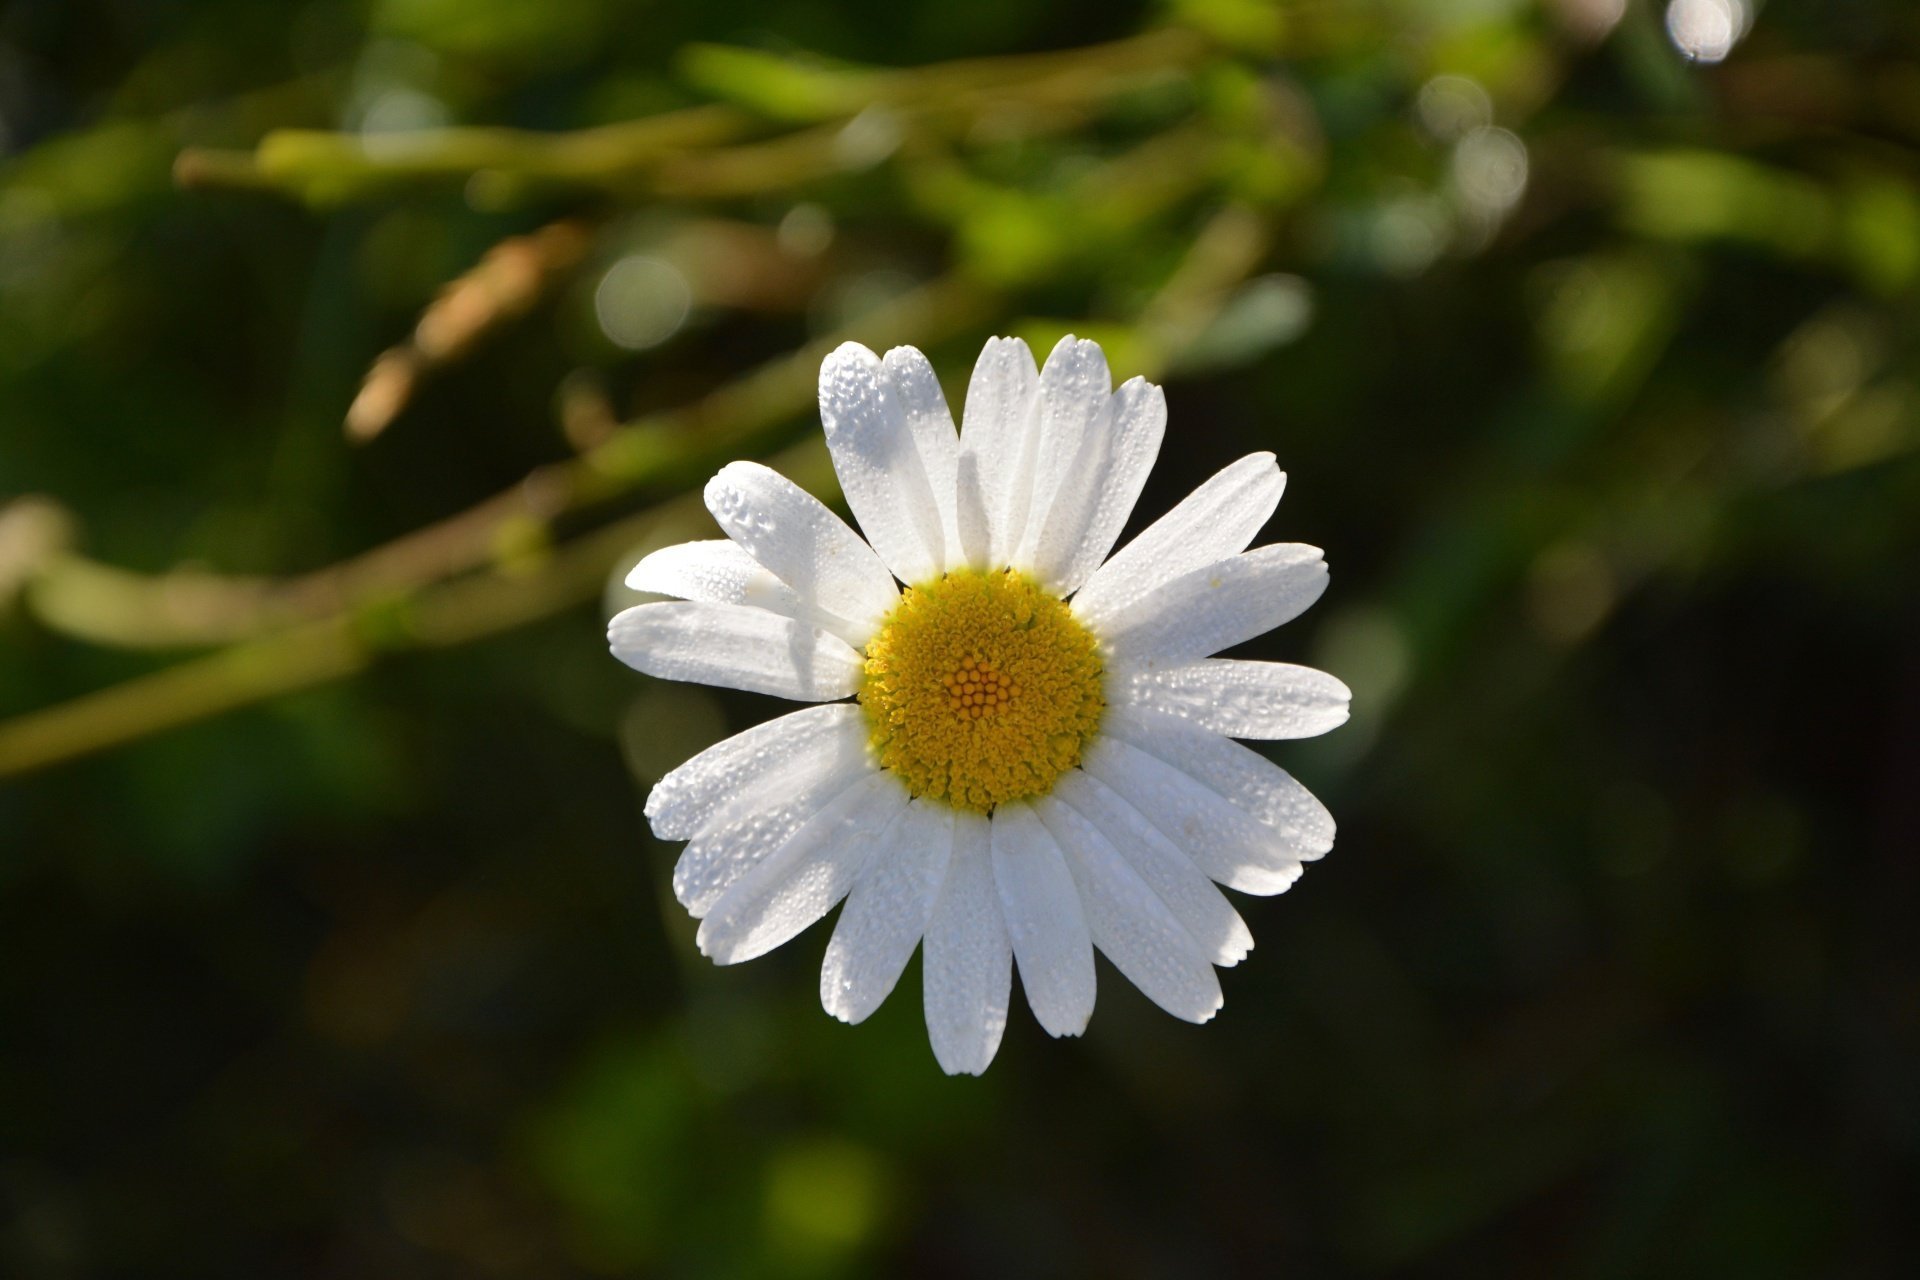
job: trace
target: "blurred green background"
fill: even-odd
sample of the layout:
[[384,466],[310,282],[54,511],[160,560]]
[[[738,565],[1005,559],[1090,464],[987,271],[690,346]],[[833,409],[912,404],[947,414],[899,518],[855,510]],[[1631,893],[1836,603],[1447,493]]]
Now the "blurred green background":
[[[1620,1275],[1862,1276],[1899,1274],[1920,1179],[1920,422],[1920,11],[1905,0],[1169,0],[1154,4],[547,0],[7,0],[0,32],[0,1273],[25,1277]],[[1249,651],[1326,667],[1354,688],[1354,721],[1325,739],[1269,746],[1340,818],[1338,848],[1285,897],[1239,902],[1259,942],[1205,1029],[1164,1017],[1108,968],[1086,1039],[1050,1042],[1021,1005],[984,1080],[942,1077],[920,1025],[917,966],[870,1024],[842,1028],[815,1001],[824,929],[735,970],[700,960],[640,811],[647,786],[697,747],[781,710],[771,699],[652,684],[608,657],[601,628],[638,553],[712,528],[688,496],[720,461],[759,455],[830,494],[810,398],[820,353],[842,338],[926,347],[957,397],[983,337],[1071,330],[1107,343],[1117,373],[1164,380],[1173,416],[1145,518],[1244,451],[1275,450],[1292,483],[1267,537],[1323,545],[1335,574],[1321,607]]]

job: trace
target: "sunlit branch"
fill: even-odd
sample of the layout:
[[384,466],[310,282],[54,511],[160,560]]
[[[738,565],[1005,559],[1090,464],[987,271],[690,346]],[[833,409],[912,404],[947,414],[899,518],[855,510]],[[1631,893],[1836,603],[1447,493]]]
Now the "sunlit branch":
[[80,639],[116,647],[161,649],[232,643],[268,630],[327,618],[370,599],[401,597],[427,585],[507,560],[551,540],[555,521],[631,491],[692,483],[723,461],[770,446],[777,427],[803,414],[813,399],[820,361],[840,341],[863,338],[884,345],[931,344],[988,323],[992,309],[990,295],[956,278],[930,283],[882,306],[845,331],[830,334],[720,387],[693,403],[617,429],[605,442],[581,457],[545,465],[515,485],[464,511],[326,569],[288,579],[237,579],[193,571],[149,578],[68,554],[47,554],[26,580],[26,602],[42,623]]
[[[687,494],[607,526],[556,549],[536,572],[476,575],[427,587],[415,595],[302,624],[0,724],[0,776],[20,774],[104,750],[260,702],[355,675],[388,653],[455,646],[509,631],[594,598],[605,588],[609,572],[636,544],[695,533],[705,518],[698,494]],[[831,496],[837,489],[823,446],[813,440],[770,459],[771,464],[814,492]]]
[[[501,128],[458,127],[389,135],[280,130],[268,134],[252,152],[190,148],[181,153],[174,172],[182,186],[230,186],[277,191],[316,205],[332,205],[411,183],[476,180],[470,194],[483,203],[510,198],[525,185],[581,186],[625,195],[658,194],[717,196],[779,188],[854,165],[834,123],[763,141],[746,141],[778,123],[740,106],[720,102],[610,126],[554,134]],[[1111,43],[1055,53],[956,62],[902,71],[840,72],[819,113],[823,121],[845,121],[870,108],[888,108],[908,118],[923,110],[945,118],[971,118],[1021,105],[1039,109],[1100,101],[1141,76],[1193,64],[1207,52],[1207,41],[1190,31],[1166,29]]]

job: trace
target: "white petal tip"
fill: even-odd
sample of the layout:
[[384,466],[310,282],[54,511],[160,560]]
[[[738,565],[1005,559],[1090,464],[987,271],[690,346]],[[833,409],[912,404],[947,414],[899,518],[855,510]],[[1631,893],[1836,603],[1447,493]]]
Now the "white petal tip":
[[1045,1019],[1038,1019],[1042,1028],[1049,1036],[1059,1039],[1081,1037],[1085,1031],[1090,1019],[1084,1019],[1052,1025]]
[[735,460],[723,465],[708,482],[707,491],[712,491],[714,487],[739,477],[750,477],[773,472],[772,468],[750,460]]
[[1302,865],[1297,862],[1286,868],[1279,870],[1258,869],[1249,871],[1236,879],[1229,887],[1253,896],[1270,897],[1284,893],[1296,883],[1303,871]]
[[825,363],[830,363],[847,360],[857,360],[863,362],[878,362],[879,358],[871,349],[858,342],[847,340],[834,349],[827,357]]
[[712,917],[702,918],[702,923],[696,934],[696,946],[700,953],[717,966],[728,966],[753,957],[737,943],[718,943],[709,932],[714,924]]
[[878,1003],[869,1005],[854,1001],[841,991],[832,989],[824,982],[821,997],[823,1010],[835,1019],[850,1026],[860,1024],[877,1011]]
[[666,594],[648,583],[659,581],[656,573],[658,566],[670,558],[668,553],[679,554],[686,544],[677,544],[673,546],[659,548],[642,557],[629,571],[622,581],[627,588],[638,591],[650,591],[660,594]]

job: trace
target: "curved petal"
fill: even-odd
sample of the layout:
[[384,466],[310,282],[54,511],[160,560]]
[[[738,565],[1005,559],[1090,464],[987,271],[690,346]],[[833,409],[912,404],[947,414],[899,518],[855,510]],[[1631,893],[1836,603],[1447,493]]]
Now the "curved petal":
[[826,440],[845,498],[861,529],[895,578],[915,585],[940,575],[946,559],[942,524],[915,433],[910,429],[905,404],[878,356],[860,344],[849,342],[836,349],[822,364],[819,379],[819,404]]
[[726,536],[703,540],[663,547],[641,560],[625,577],[629,588],[706,604],[748,604],[842,637],[864,637],[864,629],[803,599]]
[[1098,627],[1109,615],[1188,572],[1219,562],[1245,549],[1276,508],[1286,481],[1271,452],[1245,456],[1214,475],[1095,571],[1074,599],[1075,612],[1084,620]]
[[892,608],[898,594],[891,575],[872,549],[851,529],[819,501],[770,468],[751,462],[735,462],[721,469],[705,487],[705,503],[725,532],[804,600],[870,629]]
[[953,848],[947,875],[926,930],[923,945],[924,1008],[931,1046],[941,1068],[949,1074],[981,1074],[995,1057],[1006,1023],[1011,982],[1012,952],[994,881],[987,819],[971,813],[956,813]]
[[1042,1027],[1056,1037],[1082,1033],[1095,1007],[1095,977],[1090,937],[1074,883],[1055,840],[1027,804],[999,805],[990,821],[993,870],[1007,930],[1028,1001]]
[[1317,736],[1347,721],[1351,694],[1346,685],[1331,675],[1309,667],[1270,662],[1210,659],[1184,666],[1110,675],[1107,688],[1110,703],[1167,713],[1228,737],[1255,739],[1290,739]]
[[723,538],[682,543],[655,550],[641,560],[628,574],[624,584],[629,588],[704,603],[750,605],[817,627],[853,641],[863,641],[867,628],[820,608],[802,598],[734,542]]
[[1320,549],[1302,544],[1272,544],[1189,573],[1108,616],[1100,632],[1122,670],[1184,665],[1270,631],[1306,611],[1325,591],[1329,574]]
[[942,804],[914,801],[895,822],[862,875],[854,883],[826,951],[821,974],[821,1000],[827,1012],[847,1023],[858,1023],[874,1012],[891,992],[922,937],[946,876],[954,841],[954,811]]
[[706,916],[729,888],[788,840],[798,829],[853,786],[877,772],[865,758],[823,753],[808,759],[804,776],[779,775],[748,787],[700,827],[675,864],[672,880],[675,896],[695,919]]
[[657,839],[686,840],[748,790],[770,784],[787,793],[830,764],[863,762],[869,730],[859,706],[849,703],[833,703],[790,713],[722,740],[676,767],[654,786],[646,799],[645,814]]
[[700,950],[721,965],[753,959],[786,942],[824,916],[844,896],[876,847],[884,842],[887,829],[905,808],[909,798],[895,777],[878,772],[855,783],[806,822],[781,845],[728,889],[703,919],[696,938]]
[[967,563],[981,569],[1007,564],[1019,543],[1031,496],[1035,415],[1039,375],[1028,346],[1018,338],[990,338],[974,367],[963,411],[957,484],[957,520]]
[[1087,485],[1075,486],[1070,499],[1065,485],[1046,515],[1046,524],[1033,572],[1050,589],[1064,598],[1077,590],[1106,558],[1135,505],[1158,454],[1164,435],[1167,413],[1162,389],[1137,377],[1124,384],[1112,397],[1110,428],[1086,439],[1077,468],[1091,479]]
[[1062,776],[1052,795],[1091,822],[1155,892],[1198,944],[1203,954],[1214,964],[1229,968],[1245,958],[1254,945],[1250,930],[1219,888],[1195,863],[1193,859],[1116,792],[1080,769]]
[[1105,356],[1098,344],[1067,335],[1052,350],[1039,377],[1032,480],[1019,545],[1011,560],[1012,565],[1046,582],[1079,548],[1110,450],[1112,414],[1111,378]]
[[1262,824],[1217,793],[1164,760],[1114,736],[1101,735],[1084,755],[1083,768],[1122,796],[1179,847],[1211,878],[1229,887],[1255,895],[1270,895],[1284,891],[1301,875],[1301,863],[1280,833]]
[[1033,807],[1062,849],[1084,910],[1092,941],[1134,985],[1167,1012],[1193,1023],[1210,1021],[1224,1002],[1218,978],[1196,942],[1147,883],[1092,824],[1074,810],[1051,797],[1042,797]]
[[1290,855],[1304,862],[1317,859],[1333,848],[1335,821],[1324,805],[1288,773],[1252,749],[1186,721],[1161,713],[1133,708],[1111,708],[1104,725],[1107,732],[1158,758],[1221,796],[1280,836]]
[[798,601],[797,597],[739,546],[726,539],[689,541],[660,548],[643,557],[627,574],[624,584],[631,589],[709,603],[749,604],[748,595],[756,591],[766,599],[752,602],[780,613],[778,605]]
[[869,629],[802,599],[736,542],[721,536],[687,543],[675,543],[641,559],[625,578],[629,588],[706,604],[747,604],[834,634],[851,643],[864,643]]
[[609,624],[609,644],[615,656],[631,667],[659,678],[710,684],[804,701],[826,701],[850,696],[857,690],[862,672],[862,657],[843,640],[818,629],[755,607],[674,601],[634,606],[615,616]]
[[883,364],[904,411],[908,427],[916,442],[933,502],[939,516],[945,559],[938,569],[943,573],[965,565],[956,511],[959,436],[939,381],[925,355],[911,346],[892,348],[883,358]]

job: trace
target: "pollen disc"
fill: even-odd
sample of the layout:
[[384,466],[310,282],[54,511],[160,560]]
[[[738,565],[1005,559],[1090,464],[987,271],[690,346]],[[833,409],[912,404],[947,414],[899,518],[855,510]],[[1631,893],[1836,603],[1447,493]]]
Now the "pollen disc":
[[903,779],[911,793],[977,812],[1048,792],[1060,774],[1078,765],[1083,748],[1097,728],[1104,708],[1101,664],[1095,640],[1062,602],[1019,573],[963,570],[906,591],[867,647],[860,701],[872,728],[872,745],[882,765]]

